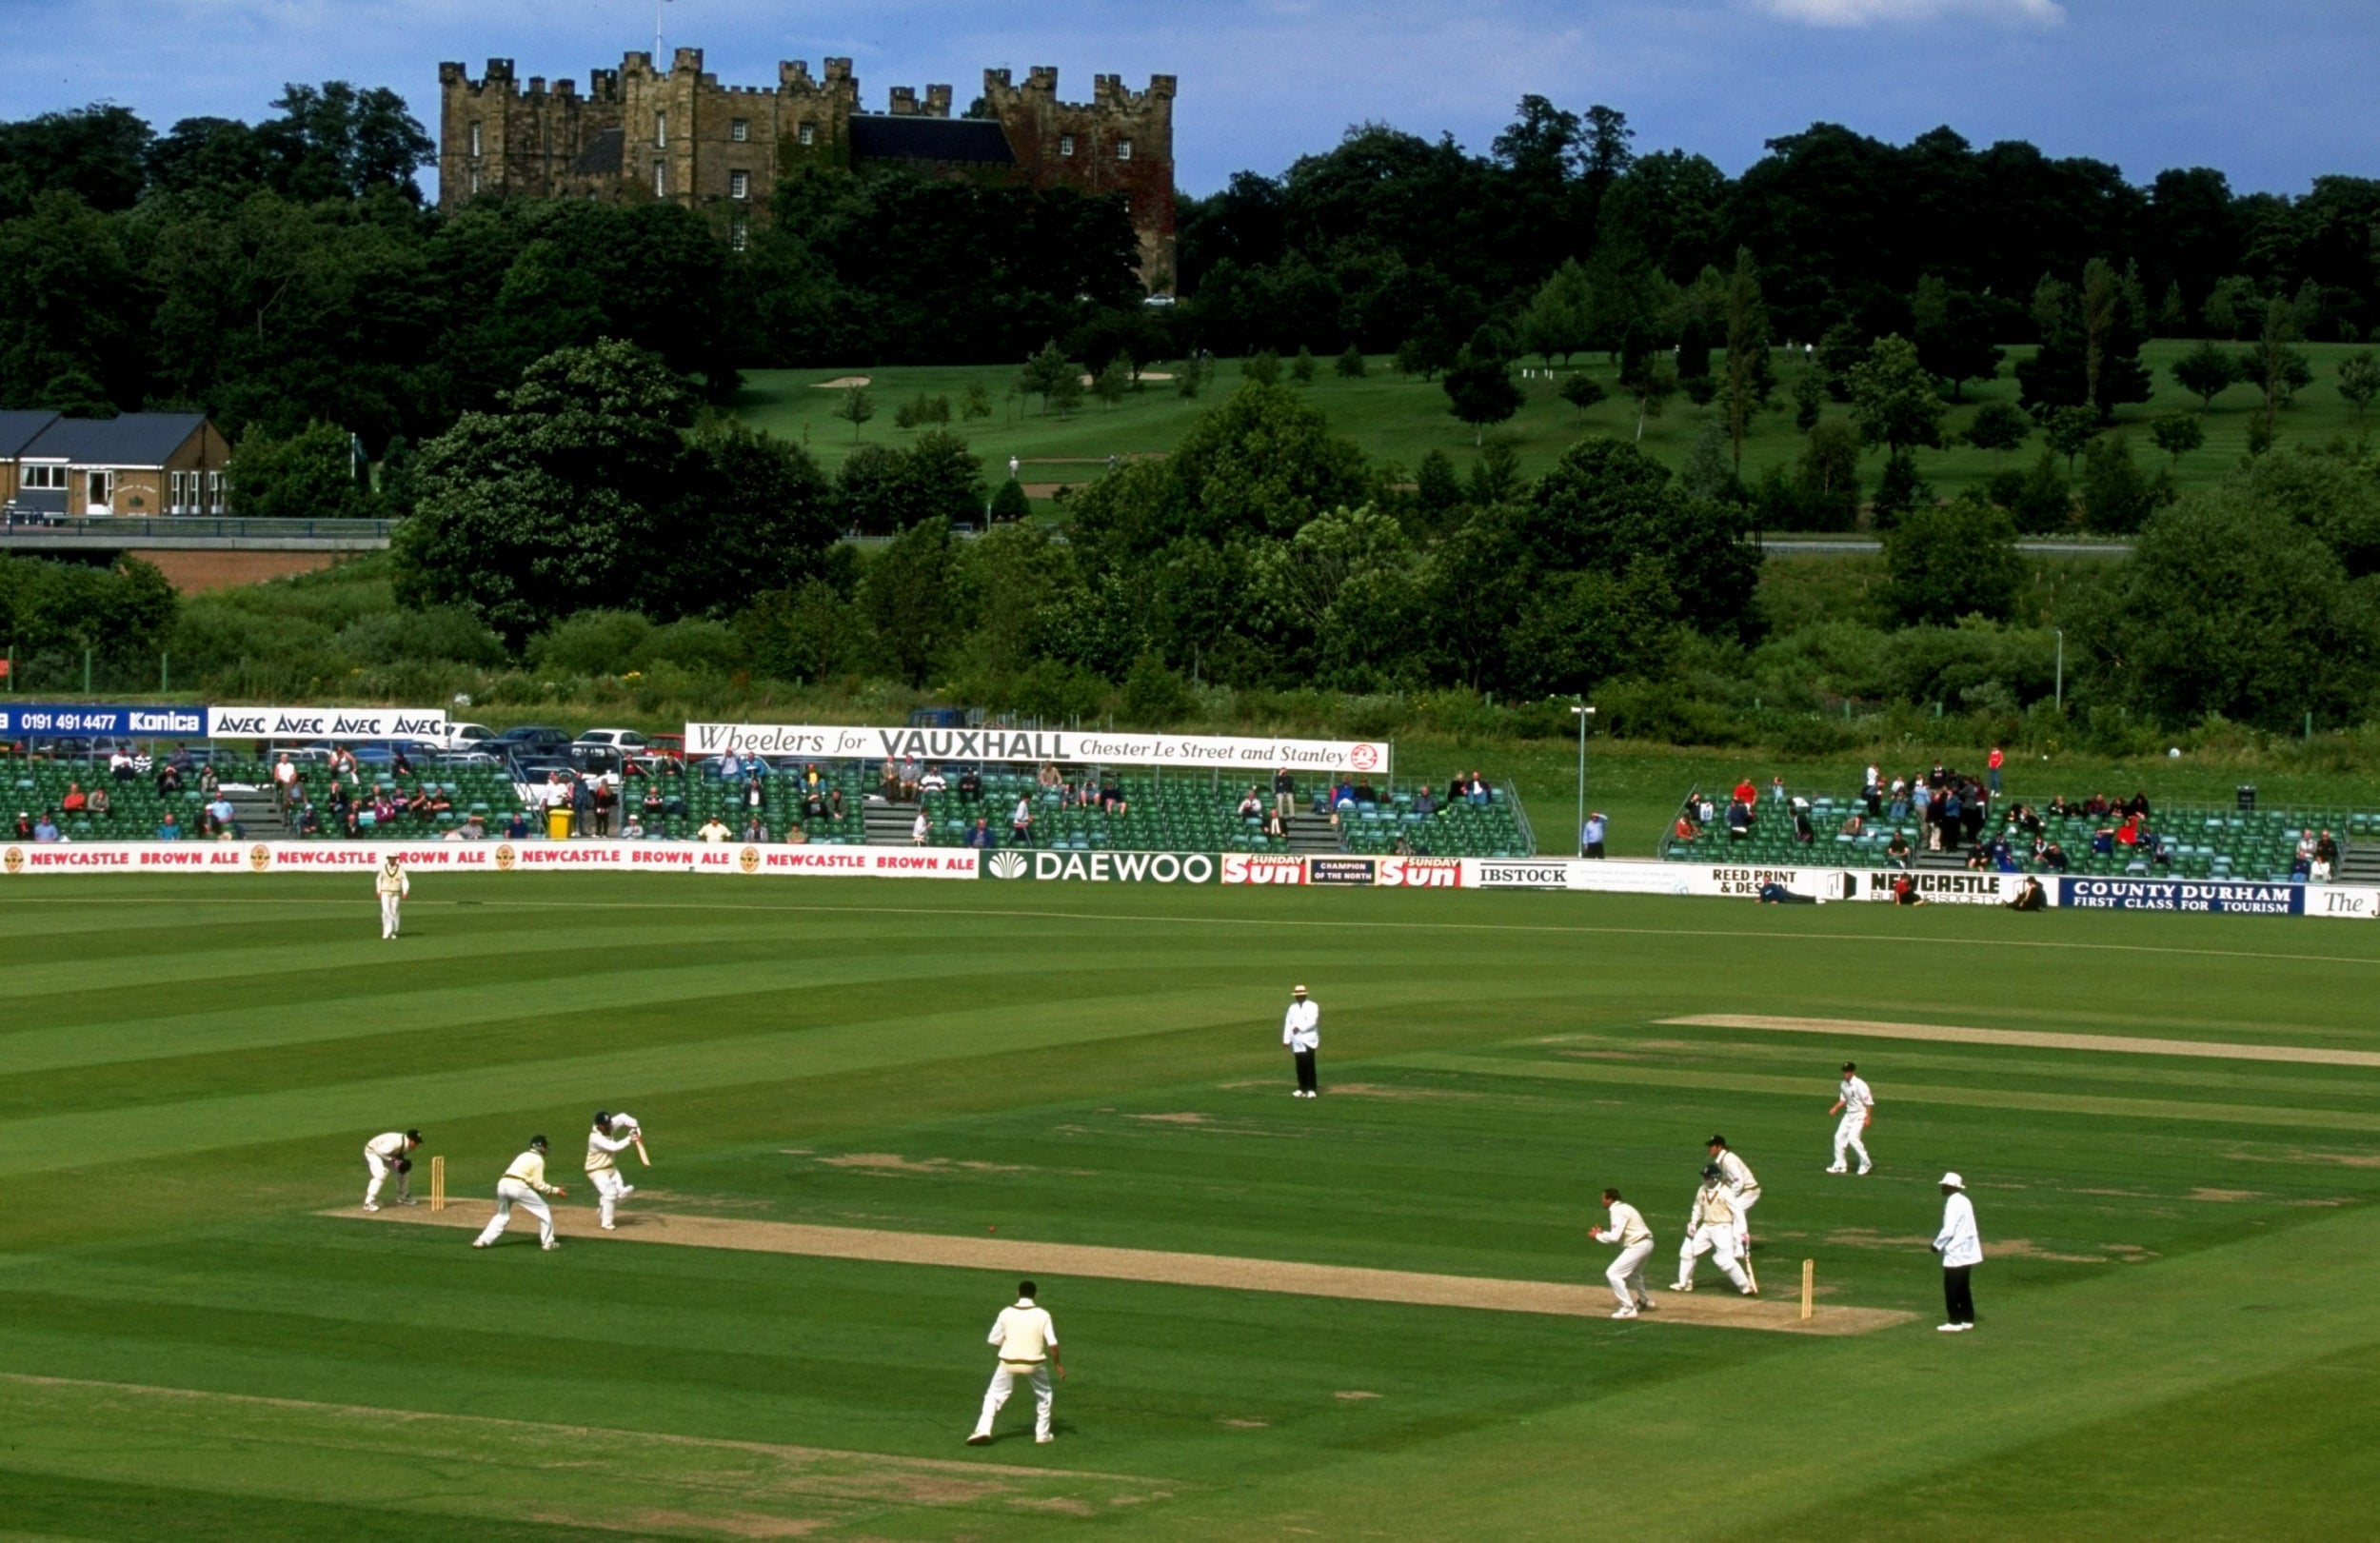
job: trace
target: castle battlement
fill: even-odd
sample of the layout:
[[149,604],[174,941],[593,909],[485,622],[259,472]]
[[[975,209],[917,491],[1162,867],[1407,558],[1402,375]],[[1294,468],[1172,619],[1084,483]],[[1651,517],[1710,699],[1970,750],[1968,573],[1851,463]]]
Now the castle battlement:
[[954,119],[952,85],[892,86],[881,114],[863,108],[852,58],[825,57],[815,76],[807,60],[779,61],[775,85],[724,85],[704,68],[704,49],[679,46],[662,69],[649,50],[626,50],[616,69],[591,69],[583,97],[569,78],[529,77],[524,89],[511,59],[490,58],[477,80],[458,62],[441,63],[440,203],[449,208],[486,196],[676,202],[712,212],[730,241],[741,244],[752,219],[765,217],[770,188],[801,168],[904,168],[916,174],[1033,187],[1070,187],[1089,194],[1123,197],[1141,241],[1143,277],[1154,287],[1170,287],[1174,233],[1172,111],[1177,77],[1153,74],[1145,90],[1130,90],[1120,74],[1097,74],[1091,102],[1062,102],[1055,66],[1034,66],[1020,87],[1006,69],[984,70],[983,118]]

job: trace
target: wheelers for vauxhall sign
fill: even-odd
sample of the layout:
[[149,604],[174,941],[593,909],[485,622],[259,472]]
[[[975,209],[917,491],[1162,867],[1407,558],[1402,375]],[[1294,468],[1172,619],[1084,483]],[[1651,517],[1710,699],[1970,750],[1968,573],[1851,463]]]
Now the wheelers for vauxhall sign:
[[1016,730],[993,727],[961,729],[800,724],[686,723],[684,733],[687,754],[698,757],[734,752],[766,757],[872,761],[911,757],[931,762],[1124,765],[1236,770],[1255,775],[1285,768],[1299,774],[1380,776],[1390,771],[1390,747],[1383,742],[1063,730]]

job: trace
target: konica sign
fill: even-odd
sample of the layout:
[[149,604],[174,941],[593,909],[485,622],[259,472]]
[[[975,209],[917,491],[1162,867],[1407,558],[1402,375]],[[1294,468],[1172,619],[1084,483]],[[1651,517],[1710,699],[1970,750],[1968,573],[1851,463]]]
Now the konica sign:
[[1218,861],[1214,855],[1142,852],[1013,850],[985,855],[979,867],[982,877],[996,880],[1020,880],[1208,884],[1217,881]]
[[121,706],[45,703],[0,707],[0,738],[30,738],[99,736],[117,738],[203,738],[207,728],[205,707]]

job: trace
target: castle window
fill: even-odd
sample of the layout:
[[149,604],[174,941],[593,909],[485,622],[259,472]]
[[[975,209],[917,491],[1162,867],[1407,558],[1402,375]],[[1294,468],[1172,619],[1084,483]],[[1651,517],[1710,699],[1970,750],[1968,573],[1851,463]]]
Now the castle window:
[[735,143],[746,143],[749,139],[749,124],[747,119],[739,118],[731,120],[730,128],[730,140]]
[[666,162],[656,158],[653,164],[653,194],[658,198],[667,196]]
[[667,142],[666,118],[665,112],[656,111],[654,115],[654,143],[657,148],[665,147]]
[[478,121],[472,121],[469,126],[468,136],[469,149],[468,153],[475,158],[483,155],[483,124]]
[[744,200],[750,197],[750,173],[744,169],[734,169],[729,172],[729,196],[736,200]]
[[1128,137],[1119,139],[1116,143],[1116,159],[1121,162],[1132,160],[1132,142]]
[[729,242],[732,250],[744,251],[748,246],[748,222],[740,218],[730,222],[729,232]]
[[803,122],[798,128],[798,143],[804,148],[815,145],[816,131],[816,125],[810,122]]
[[1061,134],[1059,141],[1059,154],[1062,157],[1072,157],[1076,152],[1075,136],[1070,133]]
[[468,190],[471,195],[475,196],[481,191],[481,171],[477,166],[473,166],[468,171]]

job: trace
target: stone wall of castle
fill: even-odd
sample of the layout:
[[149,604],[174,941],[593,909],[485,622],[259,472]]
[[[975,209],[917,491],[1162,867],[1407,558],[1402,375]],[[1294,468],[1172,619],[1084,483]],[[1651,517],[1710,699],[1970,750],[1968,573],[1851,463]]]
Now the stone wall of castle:
[[829,58],[815,78],[804,60],[781,63],[774,87],[725,87],[704,69],[702,49],[680,48],[664,70],[645,52],[628,52],[618,70],[594,70],[583,95],[569,79],[517,81],[510,60],[491,59],[477,81],[457,62],[441,65],[440,204],[450,208],[483,196],[595,198],[613,202],[660,197],[704,209],[737,242],[764,212],[778,175],[803,164],[855,168],[898,164],[926,175],[961,175],[1125,197],[1140,244],[1142,278],[1152,289],[1171,290],[1175,242],[1172,121],[1176,78],[1158,74],[1142,91],[1128,90],[1117,75],[1099,75],[1089,103],[1061,101],[1056,69],[1037,67],[1019,87],[1006,69],[985,70],[982,99],[1006,146],[1006,163],[985,158],[981,139],[969,139],[969,153],[937,158],[938,131],[863,134],[861,138],[900,148],[875,153],[854,148],[854,120],[898,128],[900,119],[951,123],[951,87],[892,88],[884,113],[865,113],[850,59]]

